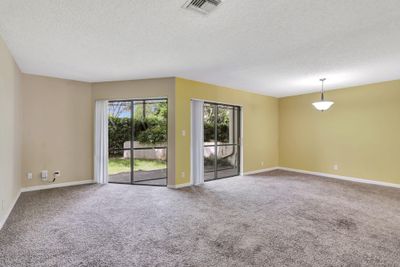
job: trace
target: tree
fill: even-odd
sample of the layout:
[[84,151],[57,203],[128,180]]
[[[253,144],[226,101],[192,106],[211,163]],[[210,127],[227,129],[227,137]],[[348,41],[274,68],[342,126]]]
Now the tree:
[[129,102],[112,102],[110,103],[109,104],[109,109],[108,107],[109,116],[114,117],[120,117],[124,115],[127,116],[129,116],[131,107],[131,103]]

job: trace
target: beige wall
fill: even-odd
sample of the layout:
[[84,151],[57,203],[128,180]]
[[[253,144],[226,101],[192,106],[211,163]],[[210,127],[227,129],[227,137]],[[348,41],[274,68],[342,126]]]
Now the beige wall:
[[92,96],[93,114],[94,112],[94,104],[96,100],[121,100],[128,99],[149,98],[168,97],[168,185],[175,185],[175,119],[174,121],[175,113],[175,78],[160,78],[158,79],[150,79],[129,81],[98,83],[92,84]]
[[0,228],[1,228],[7,215],[20,192],[21,186],[20,176],[21,176],[21,127],[20,78],[21,74],[5,44],[0,37],[0,203]]
[[[91,84],[66,80],[24,74],[22,79],[23,97],[23,120],[24,124],[23,133],[23,186],[44,185],[40,178],[40,171],[46,169],[50,174],[57,169],[63,174],[57,179],[57,183],[93,179],[93,129],[94,105],[95,101],[103,99],[114,100],[167,97],[169,110],[168,127],[168,184],[172,185],[189,182],[190,176],[190,124],[190,98],[201,98],[207,100],[237,104],[243,107],[244,119],[244,171],[249,171],[278,166],[278,100],[274,98],[222,87],[180,79],[167,78],[114,82],[97,83]],[[180,134],[182,129],[186,129],[187,139],[176,133],[177,128]],[[27,180],[26,175],[29,171],[34,174],[33,180]],[[177,176],[175,171],[185,172],[186,177]],[[180,110],[179,114],[175,113],[175,108]]]
[[[168,152],[168,185],[183,184],[190,182],[190,99],[201,99],[217,102],[240,105],[243,109],[243,152],[244,172],[278,166],[357,177],[389,182],[400,183],[400,168],[398,163],[400,147],[400,114],[400,81],[396,81],[357,87],[344,90],[329,91],[326,96],[336,102],[332,109],[323,113],[316,111],[310,104],[320,96],[311,94],[278,99],[223,87],[177,78],[166,78],[130,81],[98,83],[91,84],[52,78],[29,75],[22,75],[23,142],[22,175],[17,168],[7,170],[22,178],[22,186],[44,185],[39,176],[40,170],[47,169],[50,173],[59,169],[63,175],[56,182],[66,182],[93,179],[93,131],[94,101],[100,99],[114,100],[159,97],[167,97],[169,101]],[[2,79],[7,82],[8,90],[1,91],[5,96],[0,100],[13,98],[14,102],[4,101],[3,108],[9,111],[14,110],[13,119],[2,114],[2,120],[11,125],[13,130],[5,133],[9,136],[0,141],[13,139],[4,143],[4,146],[18,147],[18,82],[19,73],[10,56],[7,71],[2,71]],[[18,151],[8,147],[5,151],[12,151],[14,159],[19,157]],[[26,172],[33,172],[34,176],[33,180],[26,180]],[[4,161],[10,160],[9,153],[3,153],[2,158],[9,158]],[[332,169],[336,163],[340,170]],[[182,136],[182,130],[186,130],[186,136]],[[19,184],[12,184],[15,188],[19,188]],[[17,166],[19,162],[14,160],[13,164]],[[5,68],[6,64],[2,63],[1,67]]]
[[[44,185],[48,183],[40,180],[40,170],[48,170],[50,178],[55,170],[61,171],[61,176],[57,179],[56,183],[93,179],[93,162],[92,158],[93,136],[92,132],[93,126],[91,99],[91,85],[88,83],[45,77],[23,74],[22,78],[23,144],[22,173],[22,186]],[[33,172],[33,179],[29,180],[25,177],[28,172]]]
[[[400,168],[398,163],[400,147],[400,114],[400,81],[368,85],[342,90],[329,91],[326,96],[336,102],[332,109],[323,113],[316,111],[310,104],[320,96],[311,94],[278,99],[223,87],[177,78],[167,78],[91,84],[30,75],[22,75],[23,117],[23,153],[22,180],[23,186],[42,185],[39,175],[40,170],[45,169],[51,171],[60,170],[62,175],[56,182],[64,182],[93,179],[93,121],[95,100],[102,99],[114,100],[159,97],[167,97],[169,101],[169,134],[168,167],[169,185],[189,183],[190,179],[190,99],[200,99],[243,106],[243,150],[244,172],[278,166],[357,177],[389,182],[400,183]],[[26,172],[34,172],[34,180],[26,180]],[[186,137],[182,136],[181,131],[186,130]],[[340,168],[337,170],[332,169],[335,164]],[[17,77],[13,82],[18,83]]]
[[[312,107],[311,103],[319,98],[319,94],[310,94],[283,98],[279,100],[280,128],[280,166],[312,171],[362,178],[394,183],[400,183],[400,81],[392,81],[326,92],[326,98],[335,102],[334,106],[326,112],[318,112]],[[335,164],[340,168],[337,170],[332,169]]]
[[[272,167],[278,166],[278,99],[271,97],[204,83],[178,78],[176,78],[176,148],[176,162],[177,184],[184,184],[190,182],[190,108],[190,103],[191,99],[199,99],[242,106],[243,122],[243,158],[244,172],[247,172]],[[186,131],[186,136],[182,136],[182,130]]]

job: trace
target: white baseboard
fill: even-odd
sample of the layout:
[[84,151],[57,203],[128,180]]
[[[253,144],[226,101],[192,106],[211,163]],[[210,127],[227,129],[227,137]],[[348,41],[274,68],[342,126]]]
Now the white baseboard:
[[180,184],[176,185],[169,185],[166,187],[173,189],[177,189],[181,188],[188,187],[192,186],[192,183],[189,182],[189,183]]
[[16,197],[6,211],[5,216],[4,214],[4,218],[0,219],[0,230],[1,230],[9,216],[17,201],[18,200],[21,193],[21,191],[19,191]]
[[316,172],[290,168],[283,167],[279,167],[278,169],[300,173],[309,174],[327,178],[331,178],[361,183],[370,184],[389,187],[400,188],[400,184],[391,183],[372,180],[360,178],[345,176],[326,173]]
[[279,169],[279,167],[272,167],[270,168],[260,169],[258,170],[241,173],[243,174],[240,174],[244,176],[249,175],[256,174],[260,173],[267,172]]
[[21,190],[21,192],[27,192],[32,191],[43,190],[47,189],[64,187],[71,186],[80,185],[96,183],[95,182],[94,180],[81,180],[83,181],[78,181],[59,183],[55,183],[42,185],[27,187],[23,187]]
[[389,187],[400,188],[400,184],[391,183],[372,180],[360,178],[345,176],[333,174],[319,172],[309,171],[298,169],[283,167],[271,167],[273,168],[269,168],[252,171],[247,172],[240,174],[243,175],[251,175],[270,171],[277,170],[283,170],[307,174],[314,175],[326,178],[330,178],[344,180],[354,182],[384,186]]

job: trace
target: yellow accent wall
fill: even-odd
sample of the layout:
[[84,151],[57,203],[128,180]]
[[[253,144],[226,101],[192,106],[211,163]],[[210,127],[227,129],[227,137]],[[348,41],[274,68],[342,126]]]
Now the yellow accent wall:
[[[191,99],[199,99],[242,106],[243,120],[243,156],[244,172],[278,166],[278,99],[271,97],[228,88],[180,78],[176,78],[176,90],[175,123],[176,129],[175,142],[176,164],[176,184],[184,184],[190,182],[190,130],[191,123],[190,116],[190,103]],[[186,136],[182,136],[182,129],[186,132]],[[185,175],[182,178],[182,171]],[[264,165],[260,164],[264,161]]]
[[[279,99],[279,108],[280,140],[279,144],[280,166],[311,171],[327,173],[394,183],[400,183],[400,80],[331,91],[326,92],[326,98],[335,102],[334,106],[326,112],[317,112],[310,103],[319,99],[319,94],[309,94],[283,98]],[[340,167],[337,171],[332,167],[336,164]]]

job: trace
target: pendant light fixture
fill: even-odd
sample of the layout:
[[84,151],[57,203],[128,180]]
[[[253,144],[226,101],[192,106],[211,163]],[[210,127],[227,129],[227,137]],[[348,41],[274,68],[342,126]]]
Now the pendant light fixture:
[[324,97],[324,81],[327,79],[325,78],[320,79],[320,80],[322,84],[321,93],[321,100],[316,102],[312,103],[314,107],[318,110],[323,112],[324,111],[329,109],[334,103],[335,102],[325,100]]

